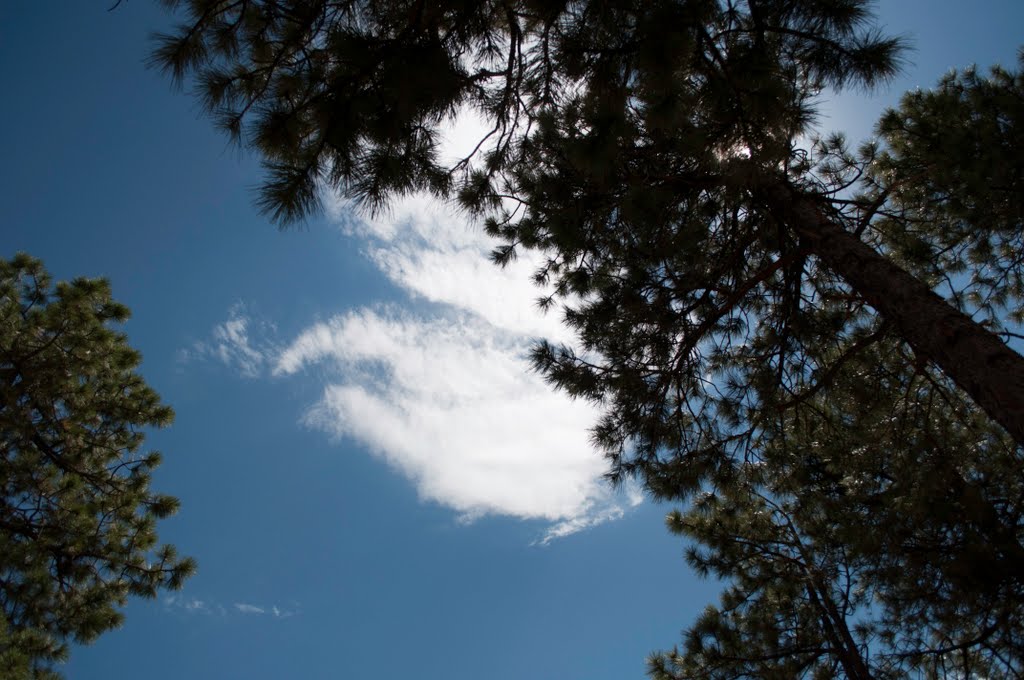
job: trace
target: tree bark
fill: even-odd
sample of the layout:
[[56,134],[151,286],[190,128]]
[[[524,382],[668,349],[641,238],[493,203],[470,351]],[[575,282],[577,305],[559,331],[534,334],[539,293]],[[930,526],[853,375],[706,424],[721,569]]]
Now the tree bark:
[[777,220],[795,232],[815,256],[842,278],[884,318],[894,325],[899,333],[918,355],[933,362],[1019,443],[1024,446],[1024,357],[1011,349],[995,335],[949,304],[926,285],[857,238],[825,215],[818,201],[783,181],[762,183],[754,190]]

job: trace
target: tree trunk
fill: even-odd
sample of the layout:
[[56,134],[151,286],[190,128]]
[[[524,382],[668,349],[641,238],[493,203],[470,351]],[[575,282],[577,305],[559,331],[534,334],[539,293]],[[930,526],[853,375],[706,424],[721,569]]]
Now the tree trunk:
[[884,318],[894,325],[902,337],[920,356],[933,362],[962,389],[995,421],[1005,428],[1018,444],[1024,445],[1024,357],[1011,349],[995,335],[949,304],[927,286],[828,218],[814,198],[781,181],[763,184],[755,189],[770,212],[785,225],[793,230],[822,262],[840,276]]
[[832,652],[837,658],[845,673],[848,680],[875,680],[858,647],[843,617],[833,603],[828,592],[817,578],[809,574],[805,586],[809,600],[818,611],[825,635],[833,647]]

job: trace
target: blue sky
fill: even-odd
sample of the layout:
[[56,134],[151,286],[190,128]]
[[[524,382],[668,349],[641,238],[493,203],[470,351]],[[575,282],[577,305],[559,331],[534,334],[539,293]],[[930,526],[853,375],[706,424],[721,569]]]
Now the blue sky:
[[[143,374],[177,412],[176,424],[149,439],[166,456],[155,486],[182,499],[182,512],[162,525],[161,536],[199,560],[200,570],[179,594],[128,605],[126,626],[76,650],[65,670],[69,678],[300,678],[376,677],[617,679],[643,677],[645,654],[674,645],[680,629],[717,596],[717,588],[687,572],[681,543],[662,528],[667,508],[600,485],[603,462],[586,444],[592,410],[551,393],[523,370],[522,350],[532,335],[561,336],[556,320],[531,314],[526,269],[493,270],[479,253],[487,246],[473,226],[426,202],[412,199],[375,221],[355,220],[340,202],[301,229],[280,233],[251,207],[258,165],[215,133],[190,99],[143,65],[149,33],[171,23],[153,1],[127,0],[113,13],[97,0],[59,3],[8,2],[0,6],[0,149],[0,257],[23,249],[42,259],[57,277],[105,276],[134,314],[125,330],[144,356]],[[829,104],[822,126],[864,137],[883,108],[909,87],[928,87],[947,69],[971,63],[1012,65],[1024,35],[1024,5],[1014,0],[924,2],[891,0],[878,6],[887,31],[908,36],[915,46],[904,76],[880,94],[849,93]]]

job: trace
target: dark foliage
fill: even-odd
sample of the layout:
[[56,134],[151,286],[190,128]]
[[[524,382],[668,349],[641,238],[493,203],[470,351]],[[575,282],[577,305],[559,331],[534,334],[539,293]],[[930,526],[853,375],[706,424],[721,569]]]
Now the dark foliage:
[[0,261],[0,477],[3,481],[0,513],[0,675],[6,678],[57,678],[53,663],[67,658],[67,641],[88,642],[122,622],[121,608],[129,595],[152,597],[162,588],[176,589],[195,568],[191,558],[179,559],[173,546],[157,544],[156,522],[176,512],[178,500],[149,489],[151,473],[161,460],[157,452],[142,452],[143,428],[166,426],[174,415],[135,371],[141,357],[111,325],[127,319],[129,310],[111,299],[108,282],[97,279],[78,279],[53,285],[39,261],[21,253],[9,261]]

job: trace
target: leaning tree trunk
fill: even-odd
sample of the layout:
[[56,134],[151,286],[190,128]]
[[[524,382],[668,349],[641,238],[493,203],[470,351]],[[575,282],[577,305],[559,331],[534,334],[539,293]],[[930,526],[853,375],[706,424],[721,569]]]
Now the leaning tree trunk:
[[890,322],[916,353],[934,363],[1020,444],[1024,446],[1024,357],[1011,349],[995,335],[949,304],[926,285],[854,236],[826,216],[817,200],[782,181],[763,184],[754,190],[772,214],[795,232],[815,256],[842,278],[884,318]]

